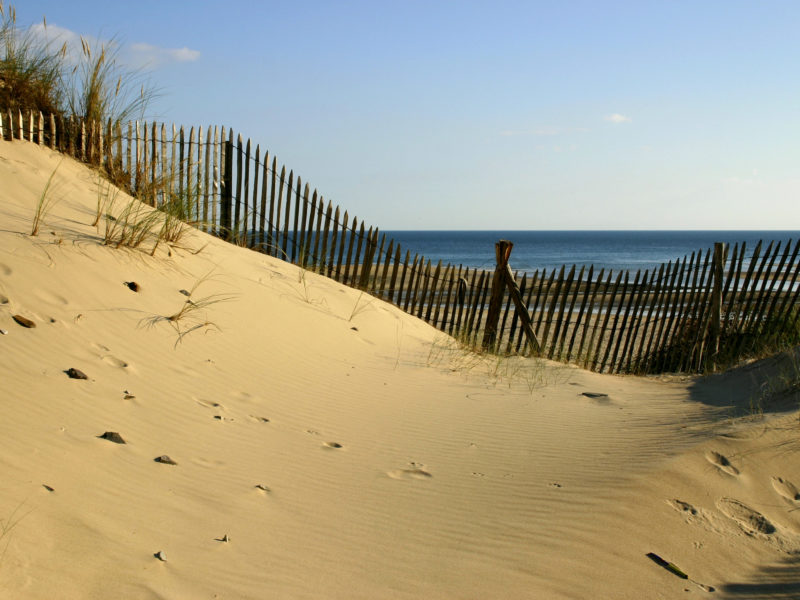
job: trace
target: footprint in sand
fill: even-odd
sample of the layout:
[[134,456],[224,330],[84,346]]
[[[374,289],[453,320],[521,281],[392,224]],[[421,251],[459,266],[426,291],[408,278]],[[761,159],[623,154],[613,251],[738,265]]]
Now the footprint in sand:
[[122,360],[111,355],[107,355],[101,358],[105,363],[118,368],[126,368],[129,366],[128,363]]
[[249,417],[252,420],[256,422],[265,423],[269,423],[271,419],[264,417],[250,414]]
[[729,498],[722,498],[716,503],[717,507],[723,514],[736,522],[747,535],[763,534],[768,535],[775,533],[776,529],[770,521],[760,513],[754,510],[735,499]]
[[706,459],[712,464],[717,467],[722,471],[732,476],[738,476],[740,472],[737,468],[733,466],[725,456],[715,451],[707,451],[705,455]]
[[394,479],[416,479],[420,480],[429,479],[433,477],[431,473],[424,469],[424,465],[413,462],[408,464],[410,468],[400,469],[388,472],[387,475]]
[[693,516],[697,516],[700,512],[694,506],[686,502],[677,499],[673,499],[667,501],[669,505],[679,512],[689,517]]
[[219,403],[215,402],[196,398],[194,399],[197,403],[207,408],[225,408]]
[[800,493],[796,487],[789,481],[785,480],[780,477],[772,477],[772,485],[776,492],[783,497],[793,502],[800,501]]

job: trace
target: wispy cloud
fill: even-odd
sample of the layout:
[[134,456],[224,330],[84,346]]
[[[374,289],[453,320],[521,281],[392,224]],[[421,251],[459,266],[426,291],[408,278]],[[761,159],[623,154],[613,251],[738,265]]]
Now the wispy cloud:
[[632,122],[632,119],[629,117],[618,113],[614,113],[604,117],[604,120],[617,124],[626,123]]
[[171,48],[161,47],[145,43],[121,44],[116,39],[106,40],[100,40],[91,36],[82,36],[75,32],[57,25],[39,23],[30,27],[31,34],[38,38],[43,42],[57,48],[66,43],[67,47],[67,57],[76,63],[81,53],[81,37],[85,40],[92,49],[96,48],[101,44],[120,49],[120,58],[134,68],[145,68],[150,69],[177,62],[191,62],[199,59],[200,52],[187,47],[179,48]]
[[145,43],[136,43],[129,46],[135,62],[143,66],[152,68],[169,63],[178,62],[190,62],[198,60],[200,56],[200,51],[191,49],[187,47],[177,48],[170,48],[160,47]]
[[[71,30],[55,25],[46,25],[43,23],[33,24],[29,29],[29,33],[43,44],[48,46],[55,51],[66,45],[66,59],[72,63],[76,63],[79,59],[81,54],[81,36]],[[84,39],[93,47],[96,41],[93,37],[84,36]]]

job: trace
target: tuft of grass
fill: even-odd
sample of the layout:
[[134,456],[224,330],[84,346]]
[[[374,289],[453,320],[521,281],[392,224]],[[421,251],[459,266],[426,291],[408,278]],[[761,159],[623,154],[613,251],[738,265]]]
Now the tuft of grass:
[[[13,5],[5,7],[0,0],[0,106],[13,112],[20,111],[26,112],[30,110],[47,114],[61,114],[65,98],[62,78],[67,50],[66,43],[58,48],[43,40],[41,36],[35,35],[32,29],[21,31],[16,22],[16,11]],[[46,31],[46,20],[42,24]]]
[[54,178],[63,160],[62,159],[50,175],[46,184],[38,200],[33,219],[30,236],[37,236],[41,225],[44,219],[56,201],[51,189]]
[[223,294],[212,294],[200,297],[195,297],[195,293],[200,286],[213,278],[213,270],[196,281],[189,291],[185,301],[177,311],[169,315],[153,315],[142,320],[141,324],[151,328],[161,323],[166,323],[174,330],[177,335],[175,347],[182,342],[184,337],[190,333],[200,330],[220,330],[216,323],[210,321],[204,311],[210,307],[216,304],[233,300],[236,296]]
[[115,203],[110,201],[106,215],[106,225],[103,239],[104,244],[117,248],[123,247],[134,248],[139,248],[146,239],[151,238],[160,218],[159,212],[142,204],[139,200],[131,199],[115,217],[112,213]]
[[92,223],[92,227],[99,227],[99,223],[102,216],[107,213],[109,207],[114,205],[120,190],[107,180],[99,173],[97,174],[96,189],[97,195],[95,217]]
[[5,539],[5,544],[3,548],[2,554],[0,554],[0,562],[2,562],[3,557],[4,557],[10,543],[10,536],[13,530],[33,509],[20,516],[16,516],[24,504],[24,501],[17,506],[8,518],[4,519],[0,519],[0,543]]
[[348,318],[348,322],[352,321],[354,317],[369,309],[372,304],[374,300],[369,295],[369,299],[362,303],[362,300],[364,296],[364,292],[362,290],[359,294]]
[[569,371],[566,367],[556,366],[540,358],[498,354],[482,350],[476,339],[466,332],[461,332],[457,338],[442,334],[436,337],[431,345],[427,359],[427,366],[441,366],[452,372],[460,373],[465,376],[474,375],[494,386],[502,384],[510,388],[521,383],[532,394],[536,389],[563,382],[568,379]]
[[137,118],[142,119],[150,102],[160,94],[143,76],[143,71],[127,68],[119,59],[120,44],[115,38],[92,45],[84,38],[80,38],[80,49],[71,49],[66,41],[59,45],[50,40],[45,18],[39,27],[19,28],[14,5],[5,6],[0,0],[0,108],[26,113],[30,110],[67,119],[72,115],[85,119],[88,124],[93,122],[102,125],[110,121],[114,125]]

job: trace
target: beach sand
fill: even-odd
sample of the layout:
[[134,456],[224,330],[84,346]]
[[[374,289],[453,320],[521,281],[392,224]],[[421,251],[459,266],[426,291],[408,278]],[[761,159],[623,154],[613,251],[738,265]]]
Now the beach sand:
[[[709,378],[607,376],[545,361],[474,356],[429,326],[385,303],[281,261],[232,246],[192,229],[176,247],[113,248],[102,244],[103,225],[94,228],[97,177],[81,164],[29,142],[0,142],[0,159],[0,416],[0,597],[28,599],[365,598],[800,598],[800,431],[797,390],[783,390],[798,360],[782,356]],[[55,201],[37,237],[28,236],[37,200],[58,165],[49,193]],[[678,567],[687,579],[647,556],[649,552]],[[189,299],[196,307],[173,320]],[[70,378],[68,369],[83,371],[87,379]],[[33,329],[19,324],[14,315],[33,321]]]

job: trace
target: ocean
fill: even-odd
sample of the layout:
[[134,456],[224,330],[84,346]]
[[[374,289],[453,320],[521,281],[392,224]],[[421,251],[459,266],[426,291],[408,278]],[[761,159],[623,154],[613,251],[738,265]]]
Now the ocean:
[[748,258],[759,239],[766,244],[773,240],[785,243],[790,239],[794,244],[800,237],[800,231],[390,231],[385,233],[405,250],[425,256],[434,264],[438,261],[472,268],[493,269],[495,265],[494,243],[502,238],[514,243],[509,263],[513,271],[530,272],[544,268],[548,270],[574,264],[578,267],[594,265],[596,271],[600,269],[627,270],[633,271],[657,268],[660,264],[680,259],[694,251],[712,249],[716,241],[730,244],[746,242]]

